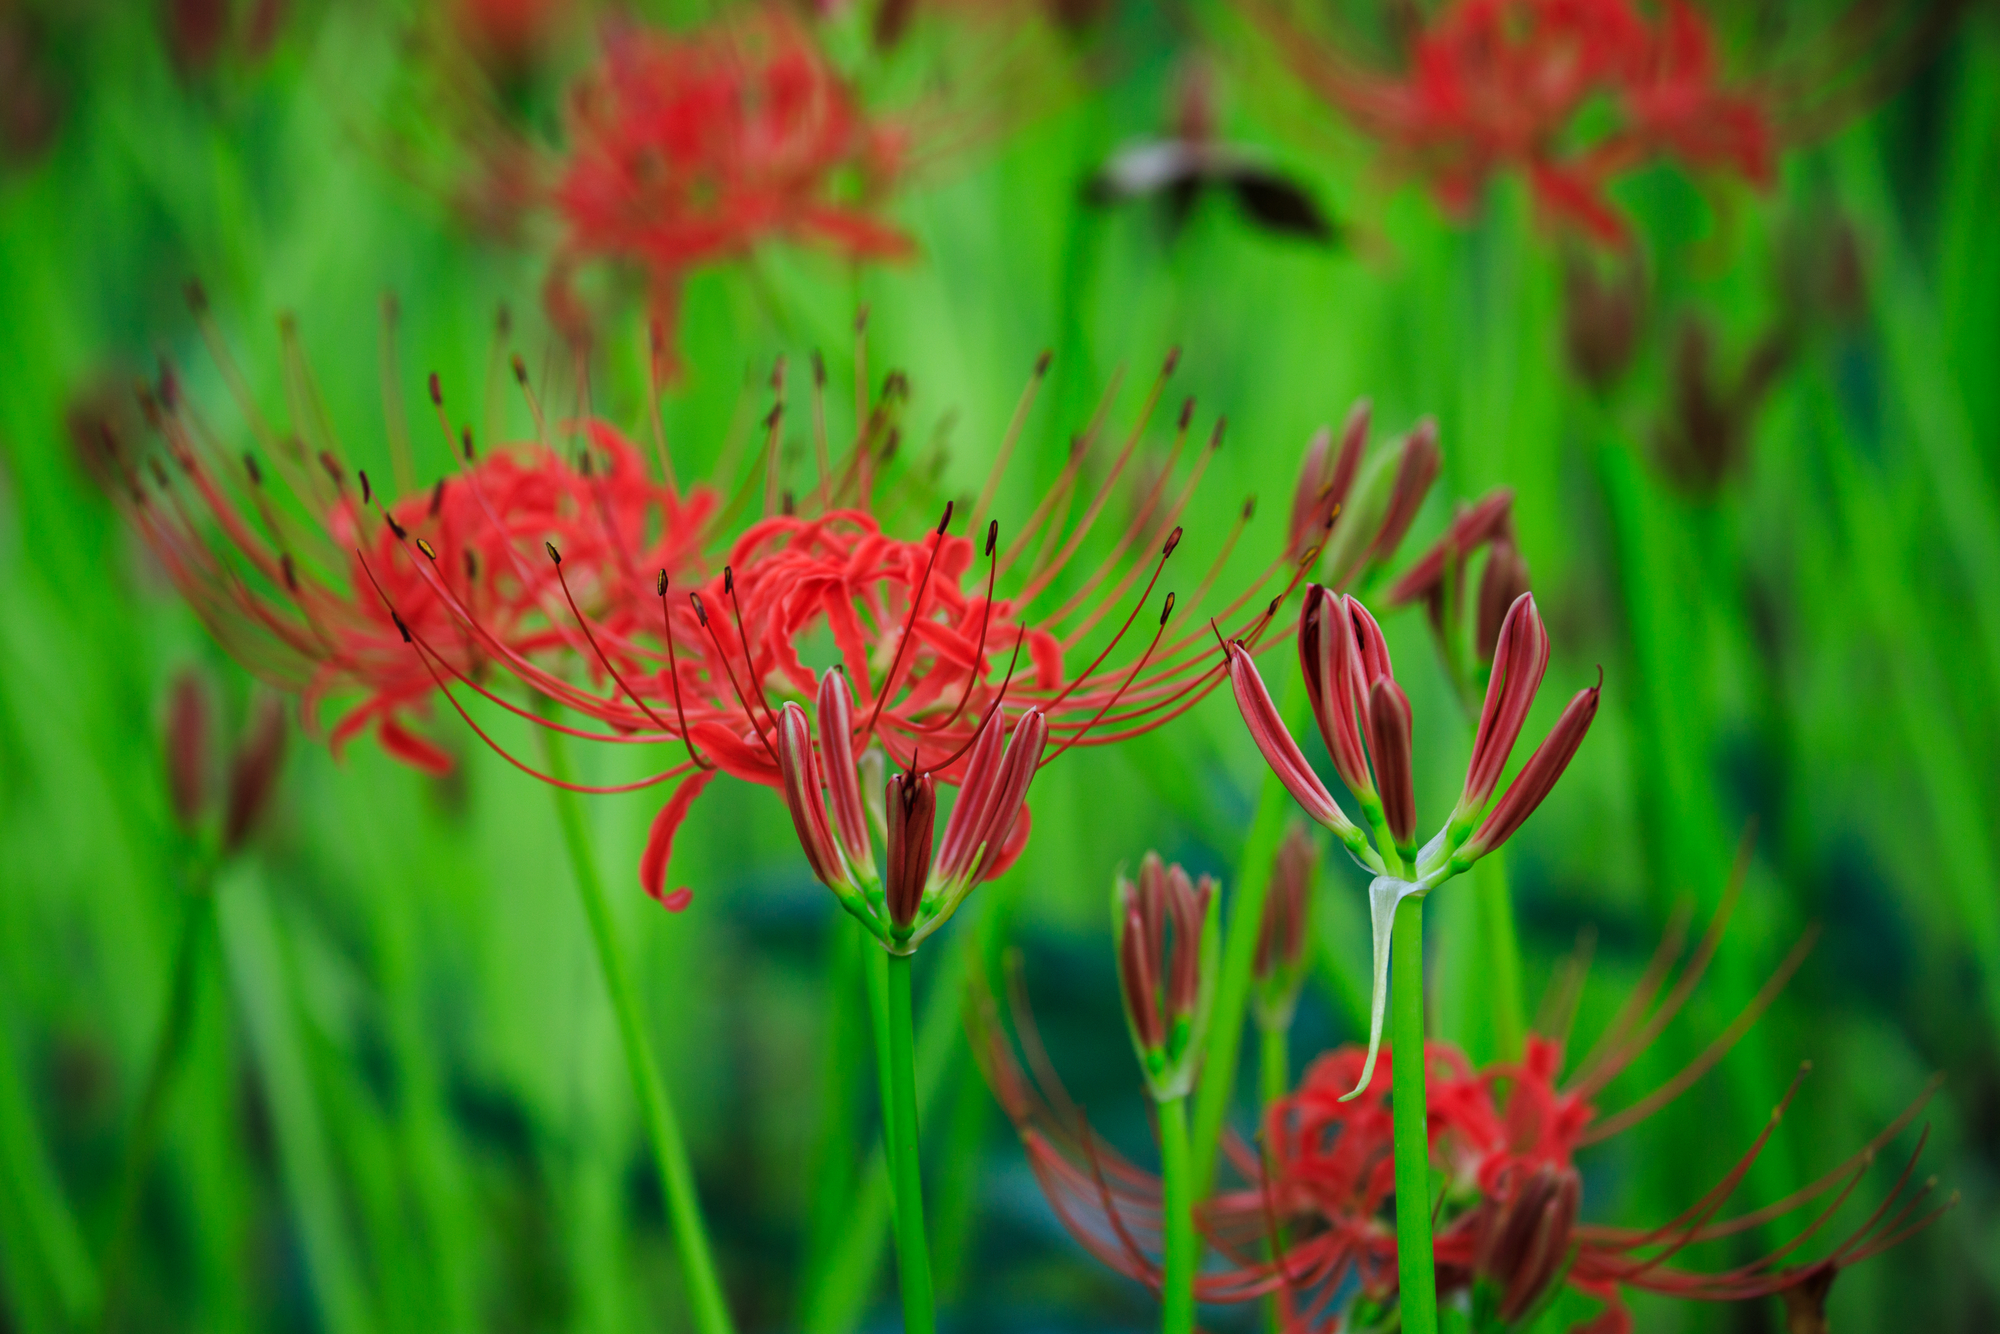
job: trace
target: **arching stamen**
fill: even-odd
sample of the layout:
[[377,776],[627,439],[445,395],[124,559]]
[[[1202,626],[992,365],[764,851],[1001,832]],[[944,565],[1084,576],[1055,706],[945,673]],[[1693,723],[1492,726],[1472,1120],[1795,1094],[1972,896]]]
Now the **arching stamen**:
[[776,400],[767,420],[768,430],[764,454],[764,482],[763,513],[766,518],[779,511],[780,478],[779,439],[784,415],[785,359],[781,354],[776,361],[772,376],[772,386]]
[[937,725],[919,730],[934,732],[943,730],[955,722],[962,713],[975,690],[984,668],[984,651],[997,574],[997,521],[990,521],[984,554],[989,558],[989,578],[985,601],[981,611],[980,629],[972,666],[965,689],[957,706],[949,717]]
[[776,718],[763,689],[761,674],[756,669],[734,585],[733,567],[724,565],[724,589],[731,605],[733,617],[746,662],[746,672],[750,679],[759,704],[763,707],[767,723],[775,736],[778,729]]
[[697,766],[704,769],[714,768],[713,762],[704,760],[694,744],[686,720],[678,678],[678,673],[668,605],[666,599],[669,583],[667,572],[663,567],[657,575],[656,588],[662,611],[663,636],[666,642],[670,682],[683,741]]
[[1152,575],[1138,601],[1115,635],[1086,670],[1073,679],[1044,709],[1051,714],[1061,703],[1103,663],[1135,621],[1137,614],[1149,598],[1166,562],[1179,543],[1183,530],[1176,527],[1163,544]]
[[971,729],[966,741],[940,764],[933,766],[933,772],[946,770],[970,749],[990,719],[1003,708],[1026,633],[1024,627],[1017,630],[1017,635],[1007,671],[995,700],[982,715],[979,725]]
[[[545,418],[539,400],[532,387],[525,361],[518,352],[511,356],[511,367],[514,378],[523,395],[535,424],[538,443],[545,448],[552,448]],[[434,373],[431,381],[435,387],[436,378]]]
[[648,391],[647,416],[663,478],[668,487],[677,492],[679,488],[666,442],[660,411],[662,392],[662,364],[665,353],[665,330],[663,322],[657,315],[647,321],[647,351]]
[[1070,748],[1079,743],[1116,703],[1125,690],[1136,677],[1160,642],[1173,609],[1174,595],[1168,592],[1156,632],[1147,648],[1134,664],[1126,679],[1091,719],[1071,735],[1055,753],[1041,760],[1037,767],[1037,771],[1058,759]]
[[898,642],[897,650],[882,684],[868,722],[861,730],[862,735],[872,732],[888,697],[895,688],[896,676],[913,631],[914,625],[921,612],[923,600],[945,538],[954,505],[948,500],[936,532],[932,549]]
[[826,368],[821,354],[816,348],[812,355],[812,407],[815,454],[817,469],[817,492],[819,512],[824,513],[831,505],[831,474],[830,447],[825,412]]
[[[671,726],[656,714],[630,686],[603,651],[587,619],[581,611],[567,582],[560,555],[552,542],[544,542],[552,561],[566,601],[579,626],[599,661],[620,689],[646,717],[664,732],[671,732]],[[418,545],[425,550],[425,555],[432,555],[425,543],[420,539]]]
[[733,667],[698,594],[690,591],[689,598],[696,611],[699,623],[707,632],[722,662],[734,693],[746,717],[750,720],[753,733],[775,766],[779,763],[777,755],[758,723],[757,719],[734,674]]
[[1007,427],[985,484],[977,501],[970,520],[970,529],[976,531],[986,517],[1002,474],[1010,460],[1040,387],[1044,381],[1051,362],[1051,353],[1045,350],[1039,356]]

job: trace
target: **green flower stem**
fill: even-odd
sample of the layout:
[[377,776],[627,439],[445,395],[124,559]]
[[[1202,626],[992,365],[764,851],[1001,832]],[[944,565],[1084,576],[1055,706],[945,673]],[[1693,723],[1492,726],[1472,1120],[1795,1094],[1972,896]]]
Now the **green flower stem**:
[[[614,925],[580,802],[568,788],[552,788],[569,858],[614,1011],[643,1120],[648,1132],[696,1328],[703,1334],[731,1334],[733,1327],[724,1298],[696,1192],[693,1174],[676,1116],[645,1033],[637,994],[614,934]],[[543,730],[550,770],[559,781],[570,781],[571,769],[565,740],[559,732]]]
[[1392,1106],[1399,1296],[1402,1334],[1435,1334],[1438,1328],[1428,1172],[1427,1097],[1425,1085],[1422,900],[1413,896],[1402,899],[1395,913],[1391,971]]
[[213,901],[206,875],[197,873],[196,881],[182,896],[180,919],[174,950],[168,1003],[150,1058],[136,1122],[121,1166],[113,1228],[106,1252],[98,1328],[106,1331],[114,1325],[133,1246],[141,1191],[163,1128],[164,1114],[188,1046],[192,1025],[202,949],[212,932]]
[[1508,1062],[1518,1061],[1525,1051],[1526,1021],[1522,993],[1520,953],[1503,848],[1483,857],[1473,866],[1472,875],[1481,939],[1484,945],[1489,1012],[1498,1059]]
[[[1192,1193],[1199,1198],[1209,1193],[1218,1159],[1223,1126],[1235,1086],[1239,1048],[1253,981],[1255,949],[1275,855],[1293,800],[1276,777],[1267,770],[1252,824],[1236,867],[1236,877],[1224,943],[1224,956],[1192,1115]],[[1292,713],[1291,701],[1302,692],[1294,688],[1288,692],[1285,713]]]
[[920,1135],[918,1122],[914,1057],[914,1028],[911,975],[912,955],[886,955],[891,1100],[888,1105],[899,1275],[907,1334],[932,1334],[935,1328],[935,1311],[927,1241],[925,1233],[919,1158]]
[[1263,1107],[1267,1109],[1287,1093],[1289,1080],[1288,1031],[1285,1025],[1260,1026],[1260,1096]]
[[1163,1101],[1158,1106],[1164,1198],[1163,1204],[1164,1266],[1162,1294],[1162,1334],[1193,1334],[1195,1327],[1195,1280],[1199,1259],[1193,1215],[1195,1181],[1191,1173],[1186,1102],[1185,1096]]
[[[886,1160],[894,1161],[893,1123],[894,1083],[892,1064],[889,1010],[889,955],[864,928],[864,947],[867,960],[865,974],[869,1015],[875,1050],[883,1152]],[[893,1221],[895,1200],[892,1192],[890,1204]]]

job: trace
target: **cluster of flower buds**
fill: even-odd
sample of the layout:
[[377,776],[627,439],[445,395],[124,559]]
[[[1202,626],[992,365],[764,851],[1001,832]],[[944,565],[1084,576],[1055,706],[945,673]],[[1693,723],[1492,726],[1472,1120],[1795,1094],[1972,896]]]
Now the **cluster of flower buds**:
[[1544,1161],[1537,1163],[1506,1162],[1488,1184],[1486,1208],[1474,1217],[1473,1229],[1476,1233],[1472,1298],[1476,1327],[1514,1327],[1539,1310],[1545,1299],[1556,1292],[1570,1259],[1581,1196],[1581,1177],[1569,1163]]
[[[1516,543],[1512,515],[1513,492],[1503,487],[1471,505],[1461,505],[1441,538],[1388,588],[1384,601],[1390,607],[1422,602],[1446,668],[1470,710],[1477,704],[1480,683],[1475,673],[1491,667],[1506,616],[1516,601],[1530,590],[1530,573]],[[1468,628],[1465,588],[1468,569],[1483,550],[1486,554]]]
[[[165,730],[167,778],[171,806],[178,825],[191,837],[203,836],[211,795],[211,709],[208,694],[198,677],[190,671],[176,679],[169,704]],[[232,854],[245,843],[266,810],[282,764],[285,736],[283,709],[275,698],[264,697],[230,759],[220,827],[217,831],[221,853]]]
[[[1026,709],[1003,748],[1002,711],[993,709],[966,749],[959,797],[947,819],[941,844],[936,839],[937,772],[958,761],[957,755],[930,770],[890,774],[880,807],[865,807],[854,741],[869,734],[856,728],[852,690],[839,668],[822,675],[817,696],[818,751],[805,710],[793,701],[782,705],[775,730],[784,794],[800,843],[816,878],[892,953],[907,954],[951,917],[975,885],[1003,873],[1019,855],[1031,825],[1024,800],[1047,739],[1046,719],[1040,710]],[[886,870],[878,875],[869,828],[871,814],[886,846]]]
[[1318,877],[1318,849],[1305,825],[1293,821],[1277,852],[1259,931],[1253,966],[1255,1013],[1260,1026],[1270,1031],[1288,1028],[1308,966],[1311,942],[1311,910]]
[[1365,456],[1372,415],[1371,403],[1363,398],[1350,411],[1336,442],[1332,431],[1322,428],[1309,444],[1296,487],[1290,519],[1288,555],[1297,560],[1317,550],[1322,576],[1330,587],[1343,588],[1370,564],[1388,559],[1400,545],[1441,468],[1436,423],[1426,418],[1390,447]]
[[1601,394],[1609,390],[1632,364],[1644,322],[1647,300],[1645,274],[1637,258],[1626,252],[1607,264],[1574,249],[1565,258],[1563,288],[1565,347],[1571,370],[1592,389]]
[[1219,903],[1214,880],[1206,875],[1194,882],[1179,864],[1164,864],[1155,852],[1143,858],[1136,883],[1121,874],[1115,878],[1112,905],[1116,955],[1128,1027],[1152,1098],[1161,1103],[1188,1095],[1197,1075],[1220,958],[1219,931],[1212,920]]
[[1309,584],[1299,625],[1300,658],[1312,711],[1337,771],[1358,804],[1369,833],[1349,818],[1311,768],[1278,712],[1249,652],[1239,641],[1229,644],[1231,684],[1252,738],[1278,777],[1312,817],[1331,831],[1376,878],[1370,890],[1374,951],[1370,1070],[1378,1046],[1385,1009],[1391,927],[1396,906],[1404,897],[1423,896],[1505,842],[1546,797],[1578,748],[1597,711],[1601,685],[1579,691],[1497,804],[1494,795],[1548,664],[1549,640],[1531,594],[1523,593],[1509,608],[1497,636],[1494,662],[1462,793],[1445,824],[1421,850],[1416,841],[1411,707],[1395,676],[1381,628],[1358,600]]
[[1671,400],[1655,432],[1660,463],[1671,478],[1696,495],[1711,495],[1745,463],[1757,415],[1796,350],[1793,332],[1781,321],[1761,335],[1732,375],[1718,366],[1716,333],[1707,321],[1691,316],[1682,323],[1673,352]]

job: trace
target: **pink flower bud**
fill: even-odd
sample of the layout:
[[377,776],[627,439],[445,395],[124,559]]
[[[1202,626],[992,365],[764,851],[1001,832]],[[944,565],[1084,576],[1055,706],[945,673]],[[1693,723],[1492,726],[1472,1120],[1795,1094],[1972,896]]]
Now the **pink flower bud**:
[[1514,782],[1477,831],[1461,855],[1470,860],[1483,855],[1504,843],[1548,795],[1579,747],[1597,712],[1602,687],[1601,676],[1599,685],[1577,692],[1551,731],[1524,766]]
[[169,705],[166,732],[166,753],[169,794],[173,813],[183,830],[192,831],[201,819],[206,800],[210,711],[207,695],[198,676],[190,670],[176,678]]
[[1026,819],[1025,799],[1027,790],[1038,769],[1047,738],[1046,716],[1038,709],[1028,709],[1017,722],[1003,762],[1002,771],[986,824],[976,843],[984,849],[975,878],[984,880],[997,873],[994,868],[1002,857],[1017,824]]
[[1385,819],[1397,847],[1406,857],[1415,849],[1415,813],[1412,762],[1412,712],[1405,694],[1393,679],[1383,675],[1369,687],[1367,726],[1368,742]]
[[1392,608],[1433,596],[1441,586],[1448,565],[1461,571],[1465,562],[1481,545],[1512,537],[1512,490],[1501,488],[1458,513],[1442,537],[1391,584],[1383,601]]
[[905,936],[915,923],[930,872],[936,801],[934,778],[930,774],[913,775],[897,773],[890,778],[887,791],[888,839],[888,869],[885,884],[886,904],[893,928]]
[[1252,738],[1275,775],[1312,818],[1329,829],[1351,847],[1363,839],[1359,829],[1345,816],[1305,759],[1279,715],[1248,652],[1237,642],[1229,647],[1229,669],[1233,693]]
[[1551,644],[1531,593],[1522,593],[1509,608],[1496,637],[1494,661],[1456,818],[1468,821],[1484,808],[1495,790],[1546,670]]
[[1493,542],[1478,590],[1474,642],[1474,648],[1480,662],[1490,664],[1495,660],[1498,640],[1503,623],[1516,600],[1530,591],[1531,584],[1527,564],[1512,540],[1498,539]]
[[1319,584],[1307,585],[1298,634],[1298,645],[1304,681],[1315,720],[1342,781],[1358,796],[1374,791],[1355,709],[1361,668],[1359,657],[1344,599]]
[[1371,406],[1365,398],[1353,406],[1342,428],[1338,452],[1334,453],[1332,432],[1324,427],[1313,435],[1301,468],[1291,513],[1287,557],[1296,560],[1323,538],[1335,521],[1356,479],[1370,426]]
[[1164,1044],[1164,1024],[1155,974],[1157,954],[1149,948],[1149,932],[1138,894],[1131,882],[1120,880],[1119,887],[1124,906],[1117,958],[1122,997],[1138,1045],[1145,1051],[1159,1050]]
[[1004,723],[997,709],[983,723],[968,753],[959,794],[941,838],[937,861],[938,874],[942,880],[956,880],[968,870],[979,849],[978,835],[983,833],[1002,778]]
[[1275,859],[1258,938],[1253,971],[1258,982],[1268,982],[1279,968],[1296,969],[1302,962],[1308,937],[1311,887],[1318,854],[1304,826],[1294,821],[1289,827]]
[[1192,1017],[1199,1001],[1202,935],[1215,882],[1205,875],[1198,884],[1191,883],[1184,869],[1176,864],[1168,867],[1165,878],[1167,908],[1172,927],[1171,952],[1167,960],[1166,1012],[1175,1020]]
[[1370,549],[1370,560],[1385,561],[1392,557],[1412,523],[1440,469],[1441,459],[1435,422],[1427,419],[1418,424],[1404,440],[1399,468],[1387,510]]
[[821,678],[817,701],[820,759],[830,811],[832,828],[850,866],[872,870],[873,856],[853,752],[853,701],[851,689],[843,673],[830,669]]
[[276,699],[265,697],[258,706],[249,733],[242,739],[231,766],[221,842],[225,852],[239,848],[252,832],[268,804],[281,766],[286,732],[283,707]]
[[832,889],[847,886],[849,879],[831,830],[805,712],[800,706],[788,700],[779,712],[777,732],[777,749],[785,797],[800,845],[816,878]]

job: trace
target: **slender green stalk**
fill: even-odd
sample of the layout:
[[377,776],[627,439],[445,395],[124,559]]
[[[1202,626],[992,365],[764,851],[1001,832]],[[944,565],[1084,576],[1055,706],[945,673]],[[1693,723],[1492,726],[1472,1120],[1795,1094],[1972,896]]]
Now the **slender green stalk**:
[[[868,1008],[876,1060],[882,1144],[885,1159],[894,1159],[892,1108],[894,1102],[889,1009],[889,956],[857,922],[854,928],[861,933],[866,961],[865,972]],[[892,1191],[890,1202],[893,1220],[895,1199]]]
[[1437,1334],[1435,1267],[1432,1243],[1429,1187],[1423,977],[1422,900],[1412,895],[1398,904],[1394,924],[1391,972],[1392,1107],[1398,1267],[1401,1334]]
[[899,1275],[907,1334],[932,1334],[936,1326],[928,1247],[925,1233],[919,1159],[920,1137],[917,1114],[914,1057],[914,1027],[911,978],[912,958],[907,955],[888,955],[889,1050],[892,1083],[889,1121]]
[[1472,872],[1487,976],[1489,1015],[1499,1060],[1510,1062],[1519,1060],[1525,1050],[1526,1022],[1523,999],[1519,945],[1503,848],[1477,861]]
[[1285,1026],[1274,1025],[1260,1028],[1260,1098],[1265,1109],[1284,1097],[1288,1090],[1289,1078],[1288,1032]]
[[213,916],[213,901],[206,878],[202,876],[184,895],[174,951],[167,1009],[155,1041],[133,1131],[121,1166],[113,1228],[104,1261],[99,1330],[109,1330],[114,1324],[133,1245],[140,1195],[162,1131],[165,1110],[187,1049],[192,1024],[202,948],[209,935]]
[[[732,1328],[698,1201],[693,1175],[678,1122],[644,1029],[638,997],[614,933],[614,923],[579,800],[568,788],[554,787],[554,796],[565,842],[614,1011],[643,1120],[649,1136],[696,1327],[703,1334],[731,1334]],[[566,744],[560,733],[544,729],[550,771],[559,781],[569,781],[570,769]]]
[[[1192,1130],[1192,1179],[1196,1197],[1207,1195],[1218,1160],[1223,1125],[1235,1087],[1239,1049],[1253,981],[1255,951],[1274,859],[1293,800],[1276,777],[1267,770],[1250,830],[1236,865],[1234,893],[1224,940],[1224,955],[1194,1107]],[[1290,700],[1302,692],[1289,690],[1285,712],[1292,713]]]
[[1195,1180],[1191,1171],[1185,1096],[1158,1104],[1163,1184],[1164,1271],[1162,1293],[1162,1334],[1193,1334],[1195,1327],[1195,1280],[1199,1257],[1193,1218]]

